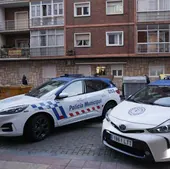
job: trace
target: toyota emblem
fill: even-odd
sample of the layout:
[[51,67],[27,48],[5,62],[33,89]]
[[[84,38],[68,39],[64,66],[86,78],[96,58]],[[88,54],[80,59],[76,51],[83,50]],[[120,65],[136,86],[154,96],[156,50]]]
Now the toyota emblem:
[[121,131],[125,131],[126,130],[126,126],[122,124],[122,125],[119,126],[119,128]]

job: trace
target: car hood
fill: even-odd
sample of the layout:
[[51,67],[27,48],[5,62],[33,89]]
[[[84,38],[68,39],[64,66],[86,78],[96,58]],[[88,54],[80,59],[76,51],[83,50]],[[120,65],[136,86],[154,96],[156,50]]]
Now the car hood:
[[6,99],[0,100],[0,110],[2,110],[17,106],[25,105],[29,105],[33,103],[35,104],[35,103],[39,101],[39,99],[37,98],[32,97],[24,95],[19,95],[17,96],[11,97]]
[[170,109],[169,107],[165,107],[154,105],[141,104],[128,101],[124,101],[121,103],[112,110],[110,114],[113,117],[120,120],[132,123],[144,124],[149,125],[157,126],[162,123],[170,119]]

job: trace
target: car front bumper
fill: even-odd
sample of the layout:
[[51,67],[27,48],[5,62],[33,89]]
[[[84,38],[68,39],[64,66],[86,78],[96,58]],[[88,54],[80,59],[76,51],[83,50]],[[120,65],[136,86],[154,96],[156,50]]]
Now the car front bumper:
[[25,122],[24,118],[21,118],[20,113],[19,114],[5,115],[0,116],[0,136],[19,136],[23,135],[23,130]]
[[[138,158],[143,159],[153,160],[157,162],[163,162],[170,161],[170,142],[168,138],[167,138],[163,135],[154,134],[150,133],[123,133],[117,129],[109,122],[105,119],[103,122],[102,135],[102,140],[105,145],[117,151],[125,154],[131,156]],[[132,147],[125,145],[119,143],[112,140],[111,137],[112,135],[116,135],[123,138],[131,140],[133,142],[133,146]]]

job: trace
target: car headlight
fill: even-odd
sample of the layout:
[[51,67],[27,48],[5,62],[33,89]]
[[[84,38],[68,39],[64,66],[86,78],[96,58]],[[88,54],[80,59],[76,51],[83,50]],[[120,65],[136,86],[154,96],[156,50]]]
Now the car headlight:
[[110,117],[109,117],[111,112],[111,108],[106,114],[105,119],[109,122],[111,122]]
[[170,120],[167,120],[167,121],[163,123],[155,128],[149,129],[147,130],[151,133],[170,133]]
[[4,115],[13,114],[19,113],[25,110],[28,106],[29,105],[25,105],[21,106],[11,107],[11,108],[0,111],[0,115]]

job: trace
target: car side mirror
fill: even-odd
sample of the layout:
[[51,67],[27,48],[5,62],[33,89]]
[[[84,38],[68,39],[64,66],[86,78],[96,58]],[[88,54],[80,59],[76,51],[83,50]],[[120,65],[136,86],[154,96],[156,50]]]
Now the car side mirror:
[[56,98],[59,99],[63,99],[68,97],[68,93],[60,93],[58,97]]

